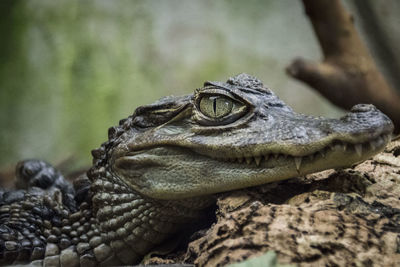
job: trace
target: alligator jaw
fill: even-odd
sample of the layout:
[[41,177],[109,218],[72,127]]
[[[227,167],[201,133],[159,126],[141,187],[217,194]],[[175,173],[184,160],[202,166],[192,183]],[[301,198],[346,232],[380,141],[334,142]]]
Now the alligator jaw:
[[226,158],[216,157],[210,157],[203,154],[199,154],[188,148],[172,146],[167,145],[128,153],[114,160],[113,169],[125,182],[140,192],[153,198],[164,199],[179,199],[210,194],[253,186],[290,178],[331,168],[338,168],[347,167],[365,160],[382,151],[390,139],[390,135],[383,134],[372,140],[357,144],[333,142],[322,149],[300,157],[282,154],[267,154],[259,156]]
[[[391,134],[382,134],[372,140],[361,143],[354,144],[336,140],[322,148],[301,156],[295,156],[283,153],[269,153],[267,151],[253,155],[241,155],[228,158],[215,156],[213,158],[217,160],[226,161],[233,163],[244,163],[258,167],[270,168],[276,166],[276,165],[291,164],[295,167],[298,173],[302,172],[302,166],[309,164],[314,164],[319,161],[323,162],[331,158],[336,157],[336,165],[350,166],[355,163],[362,161],[383,150],[385,146],[391,139]],[[354,162],[349,161],[349,158],[357,160]]]

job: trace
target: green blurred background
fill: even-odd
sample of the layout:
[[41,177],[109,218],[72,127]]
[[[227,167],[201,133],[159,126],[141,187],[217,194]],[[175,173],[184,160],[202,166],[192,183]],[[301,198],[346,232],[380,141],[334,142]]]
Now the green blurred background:
[[305,16],[300,1],[290,0],[264,1],[260,0],[190,1],[183,0],[157,1],[104,0],[92,1],[64,0],[28,0],[1,1],[0,11],[0,169],[12,166],[16,161],[26,158],[40,158],[56,164],[72,157],[74,169],[91,163],[90,150],[99,146],[107,137],[107,129],[132,113],[137,106],[150,103],[163,96],[189,94],[206,80],[225,80],[230,76],[243,72],[255,75],[297,111],[309,114],[336,117],[343,113],[307,87],[289,78],[283,69],[297,56],[318,60],[321,56],[321,52],[309,22]]

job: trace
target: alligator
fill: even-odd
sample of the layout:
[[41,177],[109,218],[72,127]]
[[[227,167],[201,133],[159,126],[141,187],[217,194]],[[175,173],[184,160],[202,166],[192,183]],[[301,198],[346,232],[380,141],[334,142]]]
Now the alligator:
[[246,74],[241,74],[222,82],[205,82],[203,87],[195,90],[194,94],[178,97],[165,97],[152,104],[138,107],[131,116],[120,121],[118,126],[108,128],[108,140],[92,152],[94,164],[87,173],[76,179],[72,185],[52,166],[40,160],[27,160],[18,164],[16,170],[16,190],[0,190],[0,265],[23,264],[54,266],[99,266],[138,264],[146,254],[166,242],[170,242],[183,227],[204,219],[206,209],[215,202],[219,193],[283,180],[327,169],[348,167],[363,161],[382,151],[390,139],[394,127],[389,118],[372,105],[366,104],[355,105],[344,117],[336,119],[309,116],[296,113],[256,78]]

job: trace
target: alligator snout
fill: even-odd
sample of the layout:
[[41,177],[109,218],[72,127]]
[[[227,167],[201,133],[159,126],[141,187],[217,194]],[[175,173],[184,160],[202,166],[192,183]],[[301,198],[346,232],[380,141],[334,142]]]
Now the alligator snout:
[[338,123],[333,123],[332,128],[335,129],[335,132],[343,133],[347,133],[362,139],[367,138],[375,137],[383,134],[386,135],[393,133],[394,126],[391,120],[383,113],[379,110],[372,104],[359,104],[352,107],[349,113],[344,116],[340,118]]
[[355,112],[353,113],[362,112],[376,111],[377,109],[374,105],[370,104],[356,104],[358,105],[354,105],[351,109],[350,112]]

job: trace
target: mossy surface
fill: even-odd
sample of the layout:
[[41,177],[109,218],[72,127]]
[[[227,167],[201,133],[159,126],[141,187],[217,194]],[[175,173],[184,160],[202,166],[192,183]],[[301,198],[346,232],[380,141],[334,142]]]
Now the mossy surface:
[[302,10],[300,3],[289,0],[281,1],[183,1],[175,0],[166,2],[154,1],[57,1],[46,0],[41,1],[9,1],[1,3],[0,33],[2,38],[0,46],[0,169],[12,165],[18,160],[26,158],[41,158],[55,164],[73,156],[78,166],[89,165],[91,160],[90,150],[97,147],[106,139],[107,129],[132,113],[137,106],[150,103],[163,96],[189,94],[206,80],[223,80],[238,73],[245,72],[259,77],[290,105],[300,112],[334,116],[338,114],[329,104],[321,103],[321,98],[305,87],[289,79],[284,72],[284,67],[297,55],[318,59],[319,48]]

